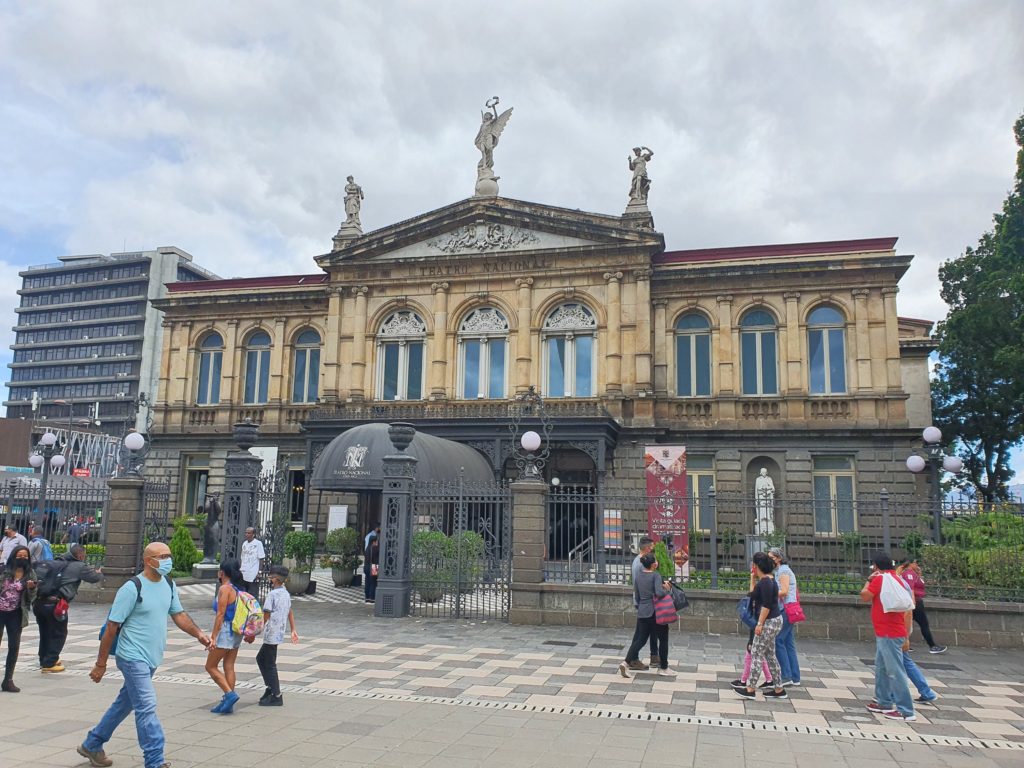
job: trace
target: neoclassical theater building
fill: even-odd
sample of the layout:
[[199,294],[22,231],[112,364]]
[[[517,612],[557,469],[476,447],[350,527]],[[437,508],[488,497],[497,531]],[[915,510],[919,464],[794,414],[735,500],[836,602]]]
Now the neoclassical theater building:
[[[499,479],[510,476],[509,406],[516,395],[533,386],[543,396],[553,427],[545,479],[566,487],[642,493],[645,445],[685,445],[691,490],[750,493],[760,468],[767,468],[779,498],[809,497],[825,503],[802,519],[778,520],[776,524],[826,537],[878,525],[857,499],[876,499],[883,486],[893,495],[915,493],[915,480],[903,465],[930,413],[927,361],[931,323],[898,316],[898,286],[913,257],[896,251],[896,237],[682,251],[667,246],[649,214],[604,215],[493,196],[476,196],[369,233],[342,230],[310,274],[174,283],[156,304],[164,313],[164,347],[149,469],[170,474],[177,512],[191,512],[209,492],[221,489],[233,423],[248,418],[260,425],[260,445],[275,446],[288,463],[295,519],[314,504],[310,475],[323,447],[348,429],[369,422],[411,421],[422,432],[459,441],[477,450]],[[378,515],[380,478],[367,477],[342,494],[360,528]],[[707,520],[695,510],[693,526],[706,529]]]

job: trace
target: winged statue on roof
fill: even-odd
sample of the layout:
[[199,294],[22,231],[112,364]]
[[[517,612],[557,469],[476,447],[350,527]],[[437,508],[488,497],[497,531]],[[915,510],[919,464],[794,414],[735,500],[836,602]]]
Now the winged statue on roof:
[[481,153],[481,158],[478,164],[477,194],[497,194],[497,181],[499,177],[495,176],[493,172],[493,151],[496,146],[503,131],[511,116],[512,107],[499,114],[497,110],[499,99],[496,95],[485,102],[486,110],[481,112],[481,124],[474,143]]

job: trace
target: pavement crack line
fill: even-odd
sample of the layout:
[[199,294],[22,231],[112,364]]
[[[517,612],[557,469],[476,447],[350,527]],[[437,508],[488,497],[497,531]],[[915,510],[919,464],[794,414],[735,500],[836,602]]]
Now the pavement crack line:
[[[660,722],[683,725],[704,726],[746,730],[759,732],[814,735],[867,741],[949,747],[967,747],[980,749],[1024,751],[1024,742],[1004,740],[921,734],[915,732],[899,733],[888,731],[874,732],[840,728],[788,724],[723,717],[715,717],[652,712],[640,712],[612,707],[596,707],[545,705],[463,698],[362,691],[347,691],[289,684],[281,686],[282,692],[297,694],[370,700],[420,703],[514,712],[553,714],[643,722]],[[210,687],[215,685],[212,680],[158,674],[153,676],[154,682]],[[263,690],[263,682],[238,682],[236,688],[252,690]],[[67,670],[65,674],[84,678],[89,673],[79,670]],[[107,679],[123,679],[118,672],[106,674]]]

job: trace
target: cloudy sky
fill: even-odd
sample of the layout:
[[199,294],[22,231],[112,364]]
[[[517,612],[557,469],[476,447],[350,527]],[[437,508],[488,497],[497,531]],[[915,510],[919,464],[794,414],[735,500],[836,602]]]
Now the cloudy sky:
[[[192,2],[123,4],[0,1],[0,314],[13,322],[18,269],[71,253],[104,253],[176,245],[222,276],[316,271],[311,257],[326,250],[342,216],[343,178],[352,173],[365,190],[362,223],[368,231],[472,195],[478,153],[472,145],[484,100],[496,94],[515,111],[494,158],[503,196],[616,214],[628,201],[627,153],[637,143],[653,148],[651,208],[670,249],[897,235],[899,251],[917,256],[899,297],[901,314],[935,320],[946,313],[937,291],[937,266],[977,241],[1010,188],[1015,150],[1010,127],[1024,105],[1024,4],[1015,0],[956,2],[662,2],[518,0],[514,3],[446,2]],[[9,361],[7,332],[0,361]]]

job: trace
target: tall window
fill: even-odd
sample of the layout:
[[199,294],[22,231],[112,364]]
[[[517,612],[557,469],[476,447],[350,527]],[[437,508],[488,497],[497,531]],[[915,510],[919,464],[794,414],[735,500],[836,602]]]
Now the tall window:
[[835,535],[857,530],[853,461],[848,457],[815,457],[813,461],[813,498],[815,529],[816,534]]
[[214,405],[219,403],[223,348],[223,339],[218,333],[210,333],[201,340],[199,347],[199,370],[196,403],[200,405]]
[[245,371],[243,401],[246,404],[265,404],[268,400],[270,356],[271,338],[265,331],[257,331],[250,336],[246,345],[245,356]]
[[321,338],[315,330],[307,329],[298,336],[295,343],[293,371],[293,380],[292,403],[311,403],[316,401],[318,396],[320,350]]
[[707,455],[691,455],[687,454],[687,480],[689,499],[691,506],[691,520],[694,530],[707,531],[711,529],[711,517],[710,490],[714,484],[713,456]]
[[597,323],[593,313],[581,303],[562,304],[551,312],[544,324],[543,333],[546,378],[544,394],[549,397],[592,397],[595,393],[595,338]]
[[743,395],[774,395],[778,393],[777,370],[777,331],[776,322],[772,315],[765,310],[755,309],[746,313],[741,320],[741,363]]
[[496,309],[487,307],[474,310],[467,315],[460,328],[458,340],[460,347],[462,374],[461,397],[468,399],[482,398],[503,399],[506,395],[508,332],[509,326],[507,319]]
[[676,395],[682,397],[709,396],[711,392],[711,347],[710,324],[704,316],[694,313],[681,316],[676,324]]
[[822,306],[813,310],[808,318],[809,385],[811,394],[838,394],[846,392],[845,366],[844,317],[839,311],[830,306]]
[[408,309],[391,313],[382,323],[378,332],[377,382],[377,398],[387,400],[422,400],[424,385],[424,360],[426,325],[421,317]]

